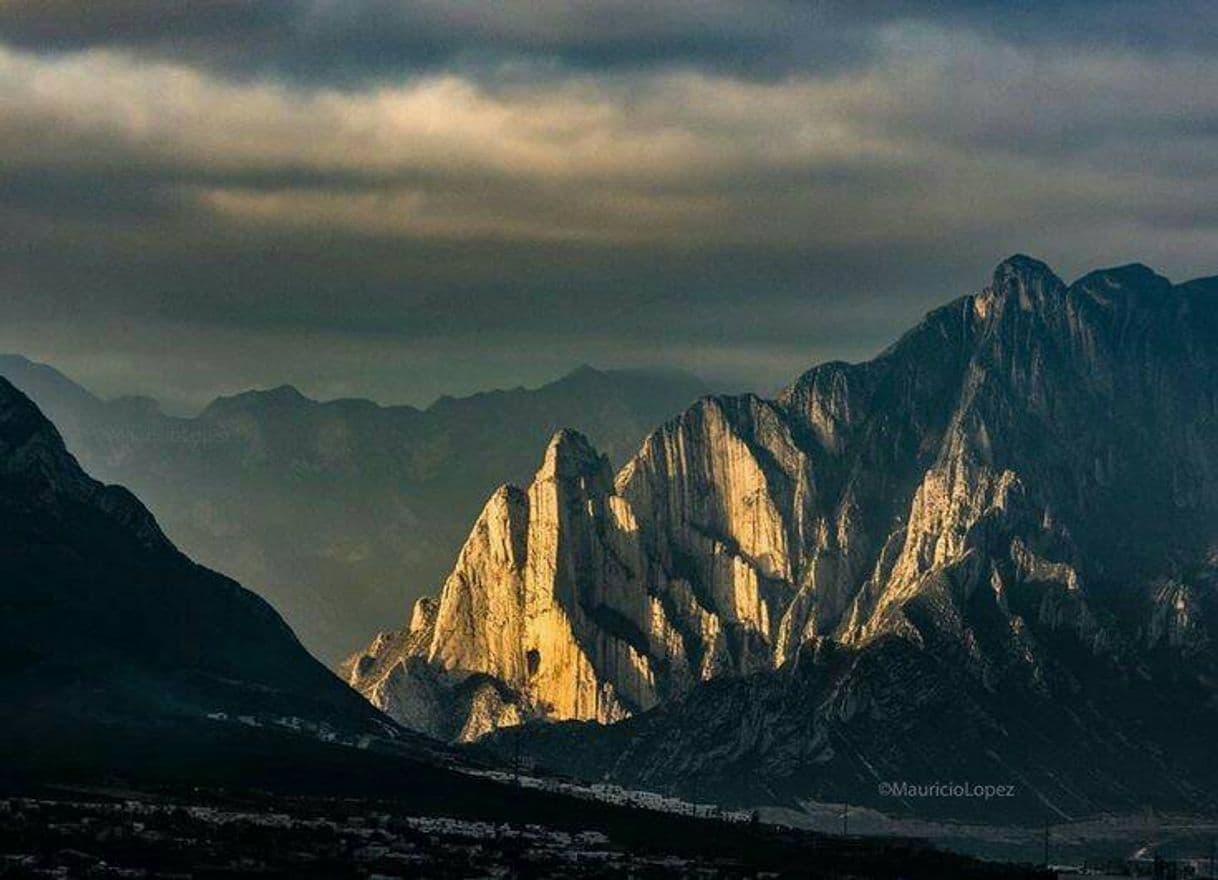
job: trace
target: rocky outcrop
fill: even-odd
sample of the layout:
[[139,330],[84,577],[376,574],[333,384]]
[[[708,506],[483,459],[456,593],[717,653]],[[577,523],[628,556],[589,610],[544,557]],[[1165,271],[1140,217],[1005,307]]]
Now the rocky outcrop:
[[[1000,264],[986,289],[937,309],[881,356],[864,364],[828,363],[809,370],[773,402],[751,396],[706,398],[650,435],[612,482],[602,460],[575,434],[557,435],[529,491],[503,488],[488,502],[438,600],[435,614],[407,638],[382,637],[348,667],[350,683],[408,725],[415,705],[444,704],[457,714],[422,728],[464,739],[530,719],[608,722],[660,706],[630,729],[652,732],[653,753],[605,752],[593,770],[671,786],[692,768],[690,752],[747,756],[766,786],[796,766],[821,766],[842,758],[833,731],[885,717],[912,728],[953,693],[973,694],[961,720],[980,744],[983,730],[1004,729],[994,695],[1060,708],[1094,685],[1118,703],[1129,681],[1156,682],[1155,701],[1186,692],[1191,703],[1215,704],[1213,640],[1218,496],[1218,302],[1210,280],[1176,286],[1141,265],[1098,271],[1067,286],[1043,263],[1018,255]],[[454,694],[489,679],[499,688],[474,714]],[[716,727],[732,743],[703,743],[676,706]],[[1096,723],[1075,713],[1060,725],[1090,743]],[[876,734],[871,740],[893,755],[919,746]],[[734,682],[724,705],[698,683]],[[568,769],[587,772],[591,746]],[[750,712],[769,721],[740,729]],[[772,734],[781,728],[795,739],[781,744]]]
[[[343,668],[351,683],[390,713],[429,733],[470,739],[495,727],[533,717],[589,719],[607,723],[656,705],[656,675],[638,624],[651,609],[639,578],[642,555],[629,505],[614,495],[609,464],[577,432],[561,431],[551,440],[541,467],[527,492],[508,485],[496,490],[479,516],[438,599],[420,599],[407,632],[380,635],[362,656],[351,659]],[[458,705],[457,719],[431,707]]]

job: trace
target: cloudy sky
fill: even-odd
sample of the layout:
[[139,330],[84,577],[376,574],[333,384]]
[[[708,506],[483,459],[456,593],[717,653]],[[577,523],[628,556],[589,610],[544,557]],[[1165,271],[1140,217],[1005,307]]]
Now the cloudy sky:
[[542,382],[584,361],[603,366],[665,365],[693,370],[725,388],[772,390],[818,359],[869,357],[931,306],[979,287],[1002,256],[1029,251],[1071,277],[1091,267],[1141,260],[1178,280],[1218,272],[1218,13],[1209,2],[820,2],[675,0],[4,0],[0,23],[0,348],[54,363],[103,394],[147,392],[185,409],[221,392],[291,381],[310,394],[424,403],[441,393]]

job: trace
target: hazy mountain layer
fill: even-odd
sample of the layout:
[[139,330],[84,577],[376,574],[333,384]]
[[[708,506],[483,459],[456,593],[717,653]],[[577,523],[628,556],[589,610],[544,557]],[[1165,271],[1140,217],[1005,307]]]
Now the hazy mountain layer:
[[696,379],[678,374],[582,369],[539,389],[491,392],[461,399],[443,398],[427,409],[382,407],[365,400],[310,401],[290,386],[218,399],[195,419],[165,417],[153,401],[135,397],[103,402],[50,368],[15,357],[0,358],[0,372],[39,403],[60,428],[71,451],[99,478],[129,486],[148,504],[173,540],[193,557],[246,583],[272,602],[311,650],[328,662],[337,661],[410,606],[412,599],[441,581],[456,554],[469,523],[494,487],[505,479],[525,480],[535,466],[536,452],[560,426],[578,425],[624,461],[649,429],[693,401],[704,389]]
[[[487,503],[439,597],[419,603],[409,630],[383,635],[346,669],[352,683],[394,716],[431,733],[467,740],[522,719],[608,722],[656,709],[624,724],[532,731],[527,748],[570,771],[742,800],[844,795],[894,808],[875,793],[878,781],[962,779],[1018,785],[1022,809],[1078,811],[1148,800],[1176,805],[1203,805],[1212,786],[1207,733],[1217,719],[1213,639],[1218,497],[1218,280],[1174,285],[1140,265],[1094,272],[1068,286],[1038,261],[1016,256],[997,267],[989,287],[937,310],[876,360],[858,365],[829,363],[808,371],[774,402],[750,396],[705,399],[652,434],[615,478],[587,441],[571,432],[557,435],[529,489],[503,488]],[[930,808],[968,812],[969,804],[938,803]]]

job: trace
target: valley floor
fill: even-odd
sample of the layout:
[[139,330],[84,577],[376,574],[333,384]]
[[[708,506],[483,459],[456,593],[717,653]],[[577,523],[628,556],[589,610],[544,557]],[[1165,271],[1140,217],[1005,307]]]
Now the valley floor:
[[532,825],[497,824],[444,818],[395,816],[341,801],[281,804],[255,811],[171,802],[150,803],[127,799],[106,802],[23,798],[0,801],[0,876],[177,877],[187,876],[344,877],[459,877],[504,875],[536,877],[655,876],[735,876],[731,866],[718,866],[670,856],[631,855],[610,844],[606,835],[591,831],[573,834]]
[[580,877],[711,878],[806,876],[860,877],[937,876],[946,868],[954,876],[1037,877],[1029,870],[960,863],[894,842],[890,850],[874,843],[812,841],[806,833],[758,830],[757,845],[777,833],[793,858],[779,870],[758,867],[752,847],[742,847],[738,858],[676,845],[669,851],[657,846],[622,846],[600,830],[573,831],[524,823],[413,816],[400,813],[384,803],[345,798],[255,797],[196,793],[195,797],[114,789],[79,788],[0,798],[0,877],[220,878],[249,876],[306,878],[477,877],[568,878]]

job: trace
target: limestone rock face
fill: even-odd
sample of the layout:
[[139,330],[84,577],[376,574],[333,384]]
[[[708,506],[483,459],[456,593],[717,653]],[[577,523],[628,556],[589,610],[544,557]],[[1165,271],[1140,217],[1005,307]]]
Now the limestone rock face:
[[642,582],[637,581],[643,565],[637,530],[628,503],[614,495],[609,464],[578,432],[561,431],[553,439],[528,491],[505,485],[494,493],[477,520],[438,599],[419,601],[409,631],[379,635],[362,656],[350,659],[343,669],[351,684],[396,718],[434,735],[470,739],[506,723],[517,723],[525,717],[613,721],[656,704],[656,677],[644,637],[653,610]]
[[[528,491],[505,487],[489,499],[434,607],[418,611],[409,633],[381,637],[348,665],[350,682],[398,720],[441,735],[465,739],[527,719],[609,722],[689,699],[715,718],[697,684],[770,672],[779,683],[811,663],[818,688],[790,710],[799,729],[799,761],[834,761],[828,725],[915,711],[918,692],[939,686],[933,676],[896,695],[882,692],[873,656],[898,656],[909,665],[945,662],[981,695],[1016,689],[1034,699],[1065,699],[1097,670],[1182,677],[1204,688],[1218,668],[1212,655],[1218,534],[1218,286],[1211,279],[1176,286],[1141,265],[1098,271],[1067,285],[1042,263],[1019,255],[999,264],[988,287],[938,309],[872,362],[815,366],[772,402],[752,396],[705,398],[651,434],[616,476],[578,434],[556,434]],[[771,700],[751,683],[732,700]],[[662,744],[683,731],[656,732],[657,754],[676,754]],[[761,734],[740,749],[779,749]]]

